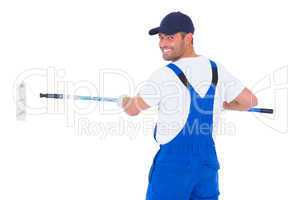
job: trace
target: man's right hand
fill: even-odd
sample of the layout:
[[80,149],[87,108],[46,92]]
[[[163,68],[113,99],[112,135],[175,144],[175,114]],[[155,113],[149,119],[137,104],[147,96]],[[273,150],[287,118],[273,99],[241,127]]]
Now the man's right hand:
[[239,95],[239,96],[234,99],[234,100],[229,103],[227,102],[223,102],[223,105],[224,109],[235,110],[244,111],[248,110],[253,107],[257,105],[257,97],[247,88],[245,88]]

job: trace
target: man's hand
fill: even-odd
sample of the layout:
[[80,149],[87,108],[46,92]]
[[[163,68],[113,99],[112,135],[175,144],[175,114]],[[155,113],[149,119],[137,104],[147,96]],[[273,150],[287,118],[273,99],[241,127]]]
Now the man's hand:
[[247,106],[249,105],[246,106],[238,103],[237,101],[233,100],[233,101],[229,103],[225,102],[223,102],[223,107],[224,109],[233,110],[246,111],[250,109],[252,107]]
[[257,97],[247,88],[245,88],[239,95],[239,96],[234,99],[234,100],[229,103],[225,102],[223,102],[223,105],[224,109],[236,110],[243,111],[249,110],[251,108],[257,105]]
[[126,96],[122,98],[122,105],[121,105],[124,110],[128,115],[133,116],[138,115],[141,111],[146,109],[150,107],[142,98],[138,96],[132,97],[130,97]]

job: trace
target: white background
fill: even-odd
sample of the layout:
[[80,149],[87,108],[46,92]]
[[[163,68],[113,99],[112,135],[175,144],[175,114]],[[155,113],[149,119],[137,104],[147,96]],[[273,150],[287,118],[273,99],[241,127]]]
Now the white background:
[[[216,142],[221,165],[220,176],[221,199],[299,199],[299,140],[299,132],[295,124],[299,110],[297,105],[298,95],[296,78],[300,64],[296,61],[299,50],[299,13],[296,4],[291,1],[234,1],[198,1],[71,1],[61,0],[43,1],[39,0],[17,1],[0,1],[1,130],[0,135],[0,199],[62,199],[66,200],[121,199],[144,199],[147,185],[147,178],[152,159],[158,148],[152,137],[152,130],[156,115],[155,108],[145,112],[136,117],[130,117],[121,112],[116,105],[105,105],[106,110],[116,111],[115,114],[101,112],[102,104],[83,102],[78,103],[58,101],[48,102],[38,97],[39,92],[60,92],[62,84],[67,82],[71,85],[69,91],[85,95],[100,95],[117,96],[121,94],[134,94],[138,84],[147,79],[154,70],[165,64],[160,55],[157,37],[150,37],[147,33],[150,28],[158,26],[162,17],[172,11],[181,11],[191,16],[196,27],[195,42],[196,51],[221,63],[257,94],[260,106],[275,108],[277,112],[274,116],[237,112],[226,112],[223,119],[225,126],[234,126],[234,130],[221,131]],[[14,87],[24,76],[27,84],[29,111],[26,121],[17,121],[15,116]],[[121,72],[128,77],[116,75],[99,80],[99,75],[103,69]],[[123,128],[110,130],[112,124],[116,124],[121,121],[131,124],[128,130]],[[265,90],[260,84],[265,77],[272,82]],[[37,71],[43,73],[48,72],[48,76],[36,75]],[[53,71],[56,75],[55,81],[50,76]],[[90,124],[90,129],[86,129],[86,123]]]

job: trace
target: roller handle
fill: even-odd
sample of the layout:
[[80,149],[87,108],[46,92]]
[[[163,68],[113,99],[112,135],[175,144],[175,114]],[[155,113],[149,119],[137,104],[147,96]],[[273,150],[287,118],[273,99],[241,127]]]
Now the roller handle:
[[256,112],[269,114],[273,114],[274,110],[273,109],[263,108],[252,108],[247,111],[252,112]]
[[[273,114],[274,110],[273,109],[265,108],[252,108],[246,111],[251,112],[256,112],[260,113]],[[64,97],[64,95],[62,94],[56,94],[40,93],[40,98],[46,98],[63,99]],[[103,101],[103,99],[99,99],[99,97],[92,97],[80,96],[76,96],[80,98],[77,99],[86,100],[92,100]],[[117,99],[111,98],[108,100],[106,98],[106,101],[115,101],[116,102],[121,106],[122,101],[125,96],[123,95]],[[68,98],[68,95],[66,95],[66,98]]]
[[48,98],[63,99],[64,97],[64,95],[62,94],[52,94],[44,93],[46,94],[40,93],[40,98]]

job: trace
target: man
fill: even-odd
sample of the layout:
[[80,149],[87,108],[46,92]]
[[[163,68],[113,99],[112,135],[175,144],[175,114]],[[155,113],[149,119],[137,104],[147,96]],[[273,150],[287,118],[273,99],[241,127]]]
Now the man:
[[148,80],[149,87],[145,87],[140,90],[138,96],[123,98],[122,106],[127,114],[133,116],[152,106],[158,105],[159,113],[157,124],[154,131],[154,137],[161,146],[154,159],[149,174],[149,181],[147,193],[147,200],[217,200],[219,195],[218,176],[219,163],[217,157],[213,138],[221,109],[246,110],[257,105],[257,99],[254,94],[241,83],[238,79],[233,76],[222,66],[195,52],[193,46],[194,25],[190,17],[180,12],[172,12],[163,18],[159,27],[149,30],[150,35],[159,34],[159,46],[162,52],[163,59],[172,63],[155,71]]

